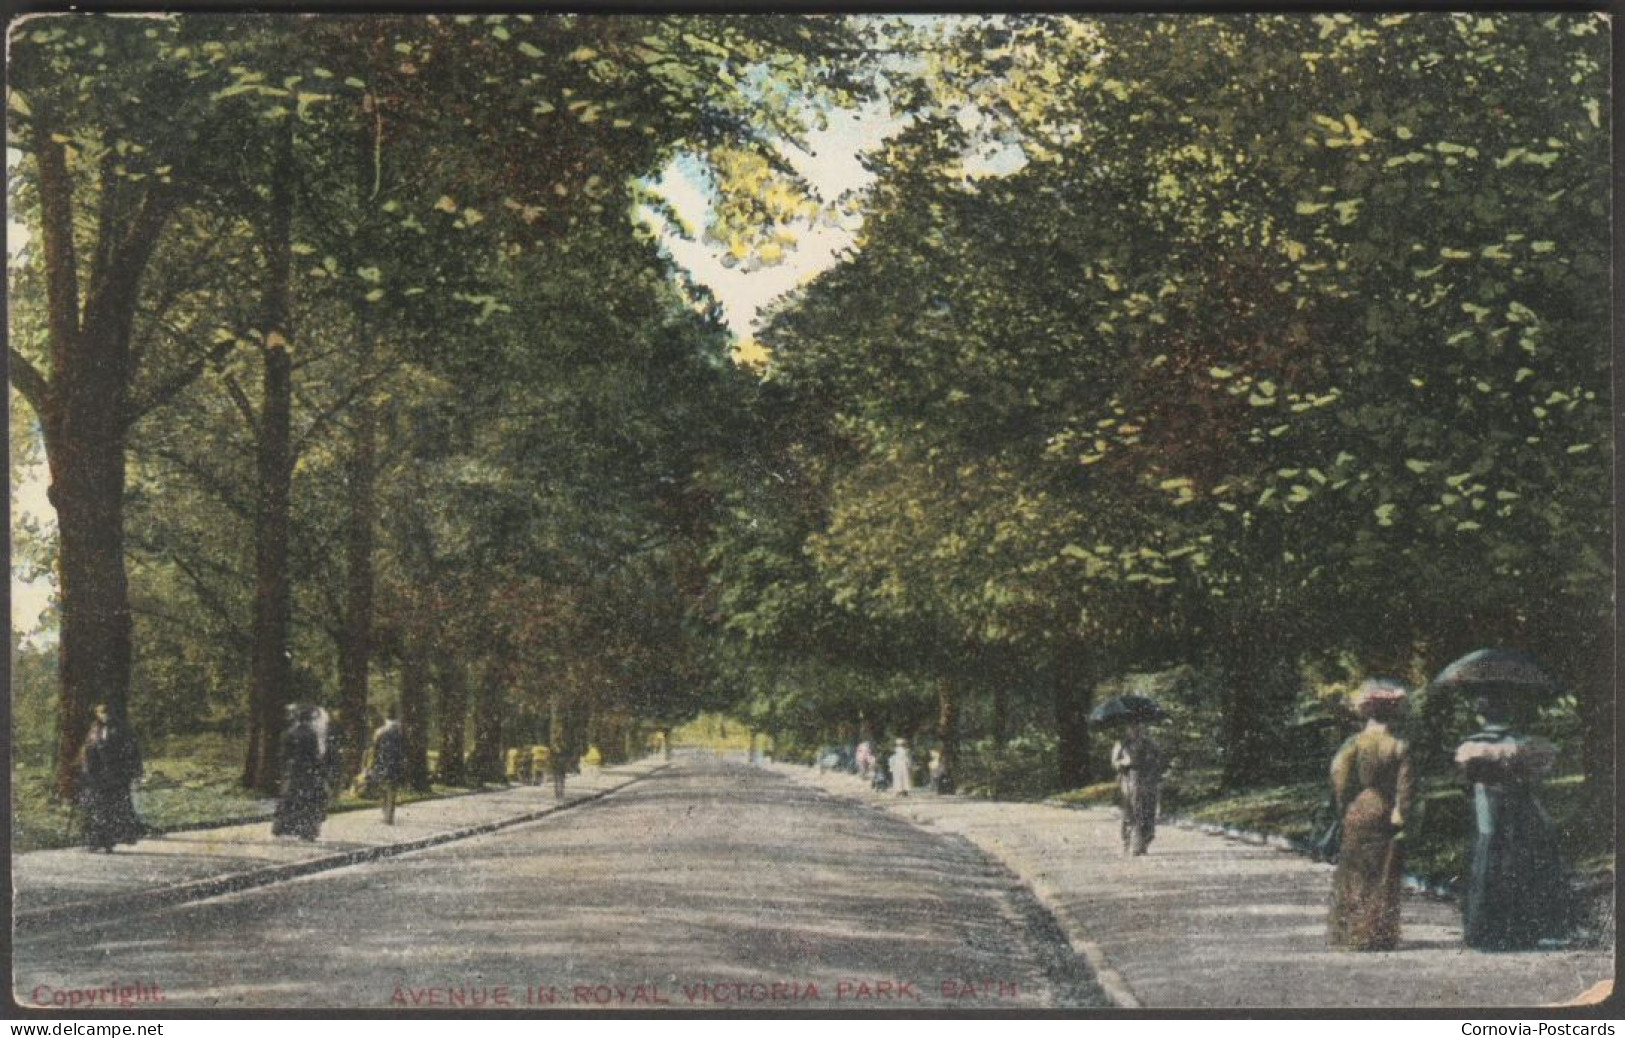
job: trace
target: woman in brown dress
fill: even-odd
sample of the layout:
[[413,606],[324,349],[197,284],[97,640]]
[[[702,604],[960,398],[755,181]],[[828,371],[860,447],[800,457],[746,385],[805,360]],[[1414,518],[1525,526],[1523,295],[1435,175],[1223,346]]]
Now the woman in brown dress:
[[1403,861],[1402,832],[1413,800],[1414,784],[1407,744],[1394,736],[1388,727],[1403,714],[1407,691],[1395,681],[1370,680],[1361,687],[1357,701],[1358,712],[1366,719],[1365,728],[1342,745],[1331,766],[1331,781],[1342,820],[1341,846],[1333,884],[1330,936],[1334,946],[1356,950],[1388,950],[1397,946],[1400,929],[1400,902]]
[[1131,723],[1124,737],[1113,746],[1111,759],[1118,776],[1121,799],[1121,836],[1125,854],[1137,856],[1145,854],[1154,837],[1160,796],[1160,784],[1164,763],[1162,750],[1151,737],[1144,723]]

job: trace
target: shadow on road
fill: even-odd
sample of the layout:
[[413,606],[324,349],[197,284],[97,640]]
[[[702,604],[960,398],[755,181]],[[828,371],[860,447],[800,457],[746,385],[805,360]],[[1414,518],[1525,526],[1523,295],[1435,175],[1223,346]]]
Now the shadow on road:
[[72,984],[113,972],[160,983],[171,1005],[401,1008],[505,987],[516,1008],[722,1008],[735,1003],[761,1009],[1032,1009],[1054,1004],[1104,1004],[1035,905],[1009,874],[965,841],[926,833],[900,819],[810,790],[744,764],[680,759],[676,767],[577,811],[443,847],[30,942],[18,955],[18,982]]

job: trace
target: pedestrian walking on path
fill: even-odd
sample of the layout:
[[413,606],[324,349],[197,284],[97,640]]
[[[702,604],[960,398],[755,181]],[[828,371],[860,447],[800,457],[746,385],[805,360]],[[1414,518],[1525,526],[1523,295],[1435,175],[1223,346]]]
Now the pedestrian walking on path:
[[872,780],[877,761],[874,746],[870,739],[864,738],[858,745],[855,752],[855,761],[859,771],[860,778],[866,782]]
[[384,724],[375,733],[373,739],[373,775],[382,803],[382,818],[385,825],[393,825],[399,784],[405,779],[406,767],[406,752],[404,730],[398,718],[398,710],[391,708]]
[[1555,827],[1536,797],[1536,790],[1555,759],[1556,747],[1542,739],[1521,735],[1512,729],[1513,697],[1492,693],[1478,697],[1477,709],[1482,727],[1459,746],[1455,758],[1469,791],[1474,830],[1462,906],[1465,943],[1477,949],[1496,951],[1534,948],[1543,940],[1559,940],[1568,934],[1569,898]]
[[1145,854],[1154,837],[1160,796],[1160,783],[1165,763],[1161,748],[1150,735],[1144,723],[1130,723],[1122,739],[1113,745],[1111,760],[1118,777],[1121,800],[1121,835],[1124,852],[1136,856]]
[[282,738],[280,747],[282,767],[281,793],[272,824],[272,834],[278,836],[294,836],[307,841],[316,839],[326,815],[328,769],[325,754],[325,734],[318,731],[319,708],[310,706],[291,706],[292,721]]
[[906,797],[912,788],[912,758],[905,739],[898,738],[889,762],[893,792]]
[[1400,933],[1400,905],[1404,850],[1402,839],[1415,789],[1407,744],[1393,735],[1389,727],[1402,716],[1408,693],[1398,682],[1374,679],[1363,684],[1357,694],[1357,712],[1366,719],[1363,730],[1345,742],[1332,761],[1331,781],[1342,824],[1341,842],[1334,882],[1329,934],[1333,946],[1363,951],[1390,950],[1397,946]]
[[324,783],[326,791],[326,803],[330,808],[345,785],[345,764],[346,750],[344,734],[346,727],[337,716],[330,714],[325,709],[317,708],[316,727],[324,771]]
[[111,713],[107,705],[97,705],[93,712],[94,719],[81,753],[81,786],[79,798],[84,814],[84,838],[86,849],[113,852],[117,843],[136,843],[143,834],[144,828],[135,810],[132,798],[132,786],[144,772],[138,743],[127,722]]

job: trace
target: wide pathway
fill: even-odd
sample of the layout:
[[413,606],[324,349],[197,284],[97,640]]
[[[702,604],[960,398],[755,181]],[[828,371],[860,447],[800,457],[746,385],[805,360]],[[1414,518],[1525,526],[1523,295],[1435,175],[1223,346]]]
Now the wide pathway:
[[1041,895],[1119,1006],[1148,1008],[1359,1008],[1543,1006],[1572,1001],[1613,977],[1613,949],[1487,954],[1463,948],[1458,911],[1450,904],[1409,896],[1403,907],[1403,942],[1393,953],[1353,953],[1327,947],[1326,924],[1332,868],[1285,851],[1162,825],[1147,857],[1132,858],[1122,855],[1115,812],[920,794],[903,797],[872,792],[854,776],[775,764],[772,771],[864,803],[934,831],[964,836],[1010,868]]
[[122,915],[111,905],[104,920],[36,928],[14,947],[14,993],[24,1005],[108,988],[123,989],[139,1008],[455,1008],[703,1010],[1014,1010],[1107,1005],[1051,918],[1012,874],[961,838],[937,834],[751,766],[696,755],[568,812],[443,845],[187,904]]

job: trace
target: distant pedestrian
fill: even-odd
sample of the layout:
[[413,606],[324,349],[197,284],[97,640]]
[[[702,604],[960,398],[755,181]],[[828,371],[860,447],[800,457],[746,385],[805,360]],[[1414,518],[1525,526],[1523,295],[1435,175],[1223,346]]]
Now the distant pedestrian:
[[1154,838],[1160,795],[1160,784],[1165,764],[1161,748],[1150,736],[1144,723],[1130,723],[1122,739],[1114,744],[1111,757],[1118,779],[1121,802],[1120,831],[1124,852],[1136,856],[1145,854]]
[[873,776],[877,761],[873,742],[865,737],[858,745],[855,752],[855,759],[859,772],[860,777],[865,781],[870,781]]
[[93,721],[80,755],[81,771],[80,804],[85,814],[84,837],[86,849],[113,852],[117,843],[137,843],[145,830],[135,810],[132,797],[132,786],[144,772],[138,743],[128,724],[101,704],[93,709]]
[[395,708],[391,708],[383,725],[373,734],[373,769],[375,784],[382,802],[382,816],[384,824],[393,826],[399,784],[406,778],[406,751],[404,730]]
[[874,791],[883,792],[891,788],[891,776],[887,761],[883,759],[877,759],[871,780],[871,787]]
[[323,778],[326,791],[326,802],[330,807],[344,786],[344,726],[333,716],[318,706],[314,725],[318,738],[319,755],[323,765]]
[[938,795],[947,795],[953,792],[953,780],[947,769],[945,753],[939,748],[930,751],[928,772],[931,790]]
[[1541,781],[1554,762],[1556,750],[1550,742],[1514,732],[1511,698],[1500,693],[1480,696],[1477,709],[1482,727],[1459,746],[1454,758],[1469,789],[1469,813],[1474,825],[1462,904],[1465,942],[1471,947],[1493,951],[1535,948],[1542,940],[1558,940],[1568,935],[1570,900],[1555,827],[1535,795]]
[[272,835],[294,836],[307,841],[315,840],[325,819],[328,796],[328,771],[325,757],[324,734],[317,731],[318,707],[305,706],[292,709],[293,719],[283,736],[280,745],[282,773],[280,796],[272,823]]
[[1362,951],[1392,950],[1400,936],[1400,901],[1404,854],[1403,837],[1414,794],[1414,778],[1407,745],[1389,730],[1403,715],[1407,694],[1402,684],[1377,678],[1362,684],[1355,706],[1366,722],[1363,730],[1346,741],[1332,761],[1330,777],[1342,824],[1341,841],[1333,884],[1333,900],[1330,917],[1330,940],[1334,946]]
[[891,776],[892,790],[899,795],[907,796],[912,788],[912,775],[913,761],[905,739],[900,738],[895,741],[895,747],[889,761]]

